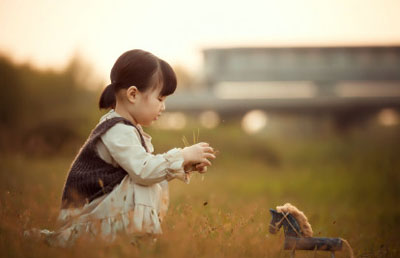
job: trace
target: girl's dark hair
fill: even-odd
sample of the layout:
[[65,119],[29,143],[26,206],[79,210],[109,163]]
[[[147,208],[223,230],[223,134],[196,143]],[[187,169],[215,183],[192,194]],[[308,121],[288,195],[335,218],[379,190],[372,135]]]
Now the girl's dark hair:
[[99,108],[102,109],[115,108],[116,102],[116,98],[115,94],[121,89],[128,88],[133,85],[137,87],[140,92],[144,92],[150,89],[153,83],[158,80],[162,83],[162,88],[159,96],[166,96],[171,95],[175,91],[177,83],[176,75],[170,65],[165,61],[146,51],[135,49],[136,50],[131,50],[124,53],[118,58],[113,67],[110,74],[111,84],[104,89],[100,97],[99,104]]

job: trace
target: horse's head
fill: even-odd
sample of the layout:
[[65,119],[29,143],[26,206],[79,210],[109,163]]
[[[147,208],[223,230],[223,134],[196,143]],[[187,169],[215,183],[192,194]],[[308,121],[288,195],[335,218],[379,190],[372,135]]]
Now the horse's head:
[[296,219],[289,213],[285,214],[277,211],[273,209],[270,209],[270,214],[271,212],[272,217],[271,221],[269,225],[269,231],[272,235],[273,234],[277,233],[282,226],[284,227],[284,232],[285,236],[289,236],[296,237],[302,236],[302,232],[298,223]]
[[269,225],[269,232],[272,234],[276,234],[279,230],[282,225],[283,221],[283,214],[276,211],[277,210],[272,209],[268,210],[270,211],[272,217],[271,221]]

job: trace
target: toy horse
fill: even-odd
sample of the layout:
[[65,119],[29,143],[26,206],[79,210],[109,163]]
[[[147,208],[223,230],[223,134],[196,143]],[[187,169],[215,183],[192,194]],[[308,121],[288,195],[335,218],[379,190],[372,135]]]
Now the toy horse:
[[[291,258],[295,256],[295,250],[312,250],[331,251],[331,256],[335,258],[335,251],[339,251],[342,250],[343,242],[348,245],[343,238],[322,238],[312,237],[313,232],[312,231],[311,226],[308,222],[306,216],[294,206],[288,203],[283,206],[278,206],[277,210],[271,209],[270,210],[272,217],[269,227],[269,232],[272,234],[276,234],[283,225],[285,238],[284,245],[284,250],[292,250]],[[352,250],[350,256],[353,257]]]

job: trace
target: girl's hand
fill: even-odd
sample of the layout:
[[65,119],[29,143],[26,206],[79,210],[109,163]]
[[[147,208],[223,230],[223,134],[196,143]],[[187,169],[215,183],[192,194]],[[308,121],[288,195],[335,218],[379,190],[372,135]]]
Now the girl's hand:
[[207,159],[215,159],[214,151],[212,147],[210,147],[208,143],[201,142],[188,147],[186,147],[182,150],[184,159],[184,165],[202,163],[198,165],[203,164],[203,168],[205,166],[211,166],[211,162]]
[[207,172],[207,165],[203,163],[199,163],[201,164],[197,164],[196,167],[196,171],[197,171],[202,174]]
[[194,164],[186,164],[184,167],[184,171],[187,173],[191,172],[196,171],[202,174],[206,172],[207,172],[207,165],[203,163],[198,163]]

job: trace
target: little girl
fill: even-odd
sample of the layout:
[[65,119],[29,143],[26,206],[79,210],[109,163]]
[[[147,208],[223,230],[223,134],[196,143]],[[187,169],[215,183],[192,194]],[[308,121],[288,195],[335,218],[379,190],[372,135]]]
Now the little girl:
[[111,71],[111,84],[104,89],[99,102],[100,109],[111,109],[100,120],[77,155],[71,166],[63,191],[61,209],[58,219],[62,226],[56,231],[41,230],[37,233],[44,237],[51,246],[70,246],[78,237],[84,234],[99,236],[112,242],[119,231],[133,235],[140,234],[162,234],[160,223],[167,212],[169,200],[168,181],[174,179],[182,180],[188,184],[190,168],[204,173],[211,164],[209,159],[214,159],[213,148],[206,143],[199,143],[182,149],[175,148],[163,154],[154,155],[150,136],[143,131],[141,126],[149,126],[158,118],[165,109],[165,99],[175,91],[177,82],[175,74],[169,64],[150,53],[140,50],[132,50],[124,53],[117,59]]

